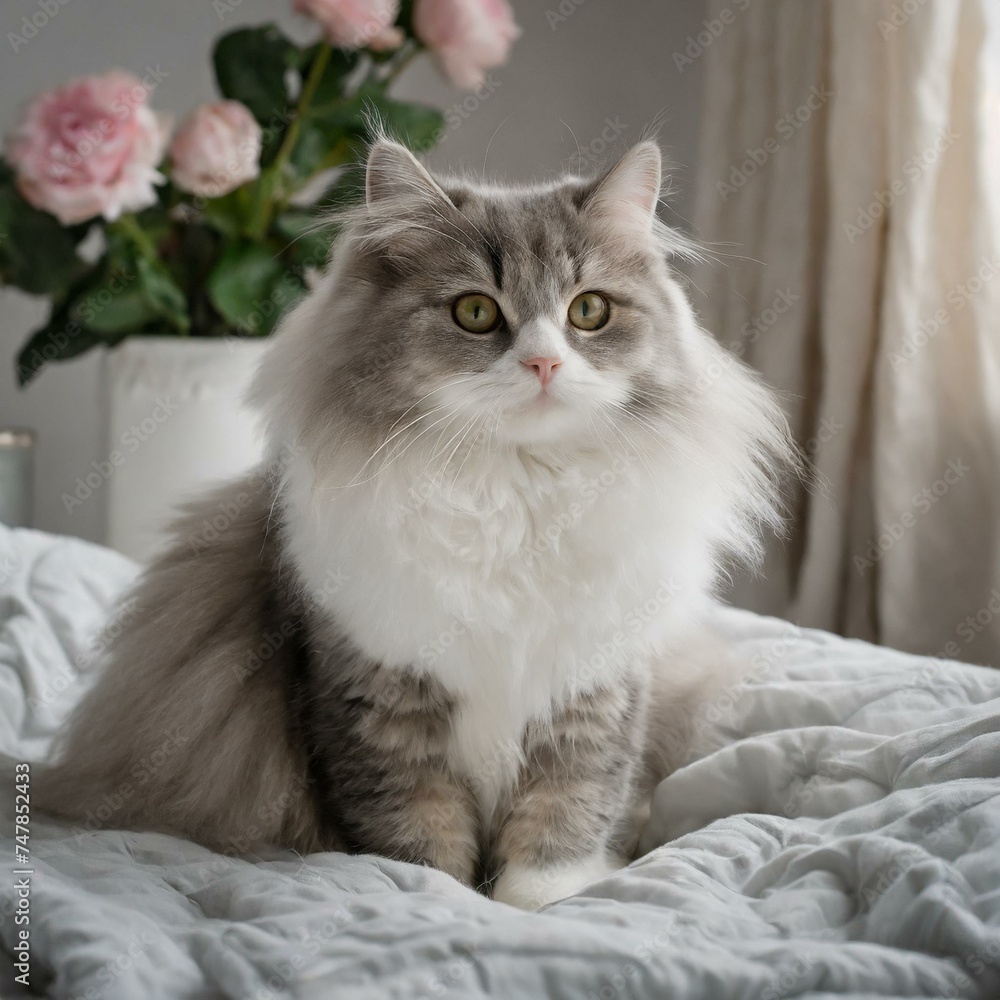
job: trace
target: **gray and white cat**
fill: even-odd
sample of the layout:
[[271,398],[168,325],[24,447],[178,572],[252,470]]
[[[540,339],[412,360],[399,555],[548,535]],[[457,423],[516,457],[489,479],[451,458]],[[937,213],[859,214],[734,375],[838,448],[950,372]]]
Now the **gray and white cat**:
[[37,781],[48,807],[83,824],[168,829],[226,851],[348,849],[432,865],[511,904],[533,908],[572,893],[621,864],[627,825],[666,759],[682,749],[697,687],[683,686],[679,643],[690,635],[727,556],[755,557],[760,527],[777,524],[773,467],[789,455],[785,422],[769,391],[699,327],[669,262],[684,244],[656,218],[662,167],[656,144],[641,142],[605,175],[518,188],[431,176],[403,146],[381,139],[369,151],[365,204],[345,214],[328,269],[313,293],[286,319],[256,379],[253,395],[266,417],[271,459],[261,471],[190,506],[171,549],[148,570],[133,596],[136,610],[60,743],[58,762]]

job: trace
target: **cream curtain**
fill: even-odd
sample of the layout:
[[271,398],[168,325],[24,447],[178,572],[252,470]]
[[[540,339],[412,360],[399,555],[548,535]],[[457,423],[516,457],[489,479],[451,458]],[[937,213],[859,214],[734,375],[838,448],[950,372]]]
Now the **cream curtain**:
[[792,429],[814,464],[807,484],[789,493],[794,525],[787,539],[772,546],[763,579],[738,581],[734,601],[799,622],[903,648],[1000,666],[1000,117],[996,0],[709,0],[700,56],[704,91],[695,227],[723,262],[695,268],[693,294],[704,324],[784,392]]

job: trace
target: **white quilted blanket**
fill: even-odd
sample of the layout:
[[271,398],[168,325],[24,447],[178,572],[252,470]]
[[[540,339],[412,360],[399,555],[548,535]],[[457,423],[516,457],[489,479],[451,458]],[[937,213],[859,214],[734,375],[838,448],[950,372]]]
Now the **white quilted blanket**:
[[[909,656],[721,608],[718,622],[751,659],[752,672],[709,706],[702,723],[720,749],[683,768],[660,786],[641,860],[583,893],[537,914],[521,913],[477,895],[435,871],[375,858],[334,854],[228,859],[185,841],[150,833],[73,831],[34,812],[31,828],[30,989],[59,998],[349,998],[646,998],[941,997],[1000,999],[1000,672]],[[96,657],[91,635],[135,570],[120,556],[82,542],[0,528],[0,749],[22,761],[43,755],[48,737],[83,688]],[[0,994],[8,997],[17,932],[10,786],[0,791],[0,949],[7,957]]]

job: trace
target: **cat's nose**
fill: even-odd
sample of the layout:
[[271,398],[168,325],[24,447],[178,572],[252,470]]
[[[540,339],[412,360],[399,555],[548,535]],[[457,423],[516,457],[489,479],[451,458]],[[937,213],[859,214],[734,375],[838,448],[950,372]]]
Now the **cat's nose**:
[[534,357],[520,361],[524,366],[534,370],[542,386],[545,387],[551,382],[555,375],[555,371],[562,363],[560,358],[556,357]]

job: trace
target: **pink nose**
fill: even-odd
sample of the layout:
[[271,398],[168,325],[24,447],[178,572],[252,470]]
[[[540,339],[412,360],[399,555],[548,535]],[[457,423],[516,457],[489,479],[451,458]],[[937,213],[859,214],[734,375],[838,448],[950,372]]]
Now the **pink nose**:
[[535,357],[520,361],[525,366],[534,370],[543,388],[546,386],[554,379],[555,371],[561,364],[561,359],[554,357]]

